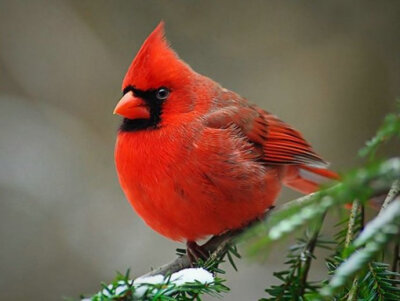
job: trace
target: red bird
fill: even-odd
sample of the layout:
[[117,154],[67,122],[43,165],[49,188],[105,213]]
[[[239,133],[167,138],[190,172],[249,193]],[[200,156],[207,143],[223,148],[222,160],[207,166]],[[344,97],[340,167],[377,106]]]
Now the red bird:
[[224,88],[209,78],[197,73],[177,56],[164,37],[164,26],[161,22],[145,41],[128,70],[122,84],[123,96],[113,112],[124,117],[117,139],[115,151],[116,166],[121,186],[126,196],[136,211],[151,228],[170,239],[187,242],[188,249],[196,245],[195,241],[210,235],[218,234],[231,229],[236,229],[263,215],[267,208],[273,205],[283,184],[305,194],[317,190],[318,182],[314,179],[337,178],[336,174],[326,169],[327,164],[315,152],[299,132],[273,115],[250,103],[244,98]]

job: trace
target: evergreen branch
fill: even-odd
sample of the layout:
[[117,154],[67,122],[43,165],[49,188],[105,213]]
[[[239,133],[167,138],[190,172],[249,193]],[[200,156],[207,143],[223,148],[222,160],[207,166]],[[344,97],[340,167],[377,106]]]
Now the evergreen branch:
[[[360,203],[357,199],[352,202],[352,207],[349,219],[347,232],[345,242],[345,249],[347,249],[352,241],[354,236],[355,227],[357,222],[357,218],[360,205]],[[358,276],[356,275],[353,281],[353,283],[348,295],[347,301],[353,301],[357,299],[358,287],[359,282],[358,280]]]
[[400,194],[400,179],[396,179],[393,183],[385,199],[383,204],[381,209],[380,212],[381,214],[387,206]]
[[[335,255],[338,255],[342,253],[346,246],[346,241],[348,238],[349,234],[349,230],[350,216],[345,218],[341,221],[336,224],[335,227],[339,228],[338,232],[334,235],[335,241],[337,242],[337,246]],[[363,223],[363,214],[362,210],[358,211],[355,217],[355,221],[350,223],[355,223],[352,227],[352,237],[353,237],[359,233],[362,229]],[[361,210],[363,208],[361,205]],[[347,226],[343,228],[342,229],[343,226]]]
[[375,218],[366,226],[363,232],[358,236],[354,242],[354,247],[358,248],[370,242],[374,242],[376,241],[381,242],[383,239],[383,237],[377,237],[378,233],[379,234],[395,235],[399,230],[396,226],[400,223],[400,197],[398,197]]
[[322,216],[320,220],[318,222],[314,227],[312,235],[308,241],[302,253],[301,252],[301,257],[303,261],[301,265],[299,276],[300,282],[300,296],[303,296],[307,287],[307,279],[308,275],[311,265],[311,261],[313,257],[315,247],[316,247],[318,241],[318,237],[324,220],[326,215],[326,211]]
[[253,239],[253,243],[250,247],[250,254],[258,253],[261,249],[265,249],[269,244],[282,238],[293,232],[302,226],[324,214],[329,209],[334,206],[341,206],[353,199],[359,199],[362,203],[375,196],[379,196],[388,192],[390,186],[394,180],[400,177],[400,158],[393,158],[378,164],[371,164],[366,167],[357,170],[347,175],[345,175],[342,182],[333,186],[298,199],[291,202],[280,210],[272,214],[264,223],[246,231],[245,239]]
[[321,290],[322,296],[332,297],[338,289],[344,286],[349,279],[361,271],[383,248],[393,237],[399,233],[400,227],[400,198],[397,198],[378,216],[368,224],[358,238],[354,240],[353,244],[348,247],[345,251],[351,254],[348,259],[339,266],[330,281],[328,285]]
[[287,256],[287,260],[285,264],[289,265],[288,269],[284,271],[278,272],[274,272],[273,275],[284,283],[278,286],[274,285],[264,290],[272,297],[270,298],[264,298],[259,301],[272,301],[291,300],[296,298],[299,294],[299,283],[298,279],[297,274],[301,266],[301,255],[306,246],[306,240],[298,240],[297,244],[291,247]]
[[[343,250],[347,248],[351,242],[354,236],[356,236],[361,230],[363,226],[363,221],[364,217],[363,206],[361,206],[361,210],[357,210],[359,202],[356,200],[352,206],[352,210],[349,217],[347,217],[336,224],[335,227],[339,228],[338,232],[334,236],[336,243],[335,253],[326,259],[325,261],[330,275],[333,275],[336,271],[339,265],[343,263],[344,259],[342,258]],[[358,281],[357,276],[353,281],[351,288],[346,288],[341,291],[336,293],[335,300],[353,300],[357,296],[358,286]],[[318,301],[322,297],[318,294],[316,294]],[[323,281],[322,286],[326,285],[328,281]]]
[[369,263],[368,266],[370,275],[367,274],[366,277],[366,282],[367,280],[369,275],[371,279],[371,280],[374,284],[373,286],[375,289],[376,293],[379,297],[379,300],[384,300],[384,291],[381,284],[380,284],[381,282],[378,277],[378,272],[375,265],[374,267],[372,263]]
[[355,228],[357,222],[357,218],[360,205],[360,203],[357,199],[353,201],[350,215],[348,224],[346,237],[345,240],[345,248],[348,248],[352,240],[353,240]]
[[[399,196],[400,192],[400,180],[398,179],[393,182],[393,183],[391,188],[386,198],[385,199],[383,204],[380,213],[398,196]],[[397,241],[394,246],[393,257],[392,265],[392,269],[390,269],[394,272],[397,272],[397,270],[399,263],[400,256],[399,251],[399,241]]]
[[[374,137],[366,143],[366,146],[359,151],[359,155],[364,157],[368,156],[371,159],[373,159],[378,149],[382,144],[390,139],[395,136],[400,137],[400,114],[392,113],[393,114],[388,114],[385,118],[383,123],[379,129]],[[400,110],[400,104],[399,106],[399,112]]]
[[360,296],[359,297],[363,300],[394,300],[400,300],[400,289],[395,286],[400,282],[399,278],[400,274],[393,272],[388,269],[389,265],[385,263],[372,262],[368,264],[368,270],[361,282]]
[[348,296],[347,301],[353,301],[357,300],[359,285],[359,281],[358,276],[356,276],[353,281],[352,286],[348,294]]
[[319,234],[323,220],[321,219],[314,227],[309,235],[306,231],[304,238],[300,239],[297,239],[297,244],[291,247],[287,256],[287,260],[285,264],[289,265],[287,270],[273,273],[275,277],[282,281],[282,285],[274,285],[264,290],[272,297],[260,299],[260,301],[300,300],[306,294],[316,292],[319,287],[315,284],[308,281],[308,274],[311,264],[311,260],[315,258],[313,253],[316,247],[330,249],[329,245],[333,242],[320,239]]
[[210,273],[203,270],[203,274],[208,273],[207,280],[195,280],[183,281],[184,274],[178,276],[172,279],[172,276],[164,277],[160,275],[147,278],[139,282],[133,281],[129,279],[129,270],[124,277],[120,273],[115,280],[109,285],[102,284],[103,289],[99,292],[89,298],[81,299],[85,301],[102,301],[113,300],[136,301],[173,301],[171,300],[185,301],[200,300],[200,295],[204,294],[219,297],[221,293],[229,291],[229,288],[224,285],[224,280],[216,277],[212,277]]
[[273,298],[263,298],[258,301],[274,301],[289,300],[294,298],[292,297],[297,295],[295,274],[298,269],[300,265],[300,258],[295,256],[290,252],[287,256],[289,260],[284,263],[290,265],[288,271],[274,272],[273,275],[284,283],[278,286],[273,285],[269,288],[264,290]]

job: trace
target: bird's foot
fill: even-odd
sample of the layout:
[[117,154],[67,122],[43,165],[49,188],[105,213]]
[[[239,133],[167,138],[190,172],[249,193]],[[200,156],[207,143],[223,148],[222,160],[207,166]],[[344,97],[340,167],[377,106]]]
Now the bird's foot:
[[189,258],[192,268],[196,262],[197,263],[200,260],[205,261],[209,258],[209,254],[203,247],[199,245],[194,241],[187,241],[186,245],[187,249],[187,254]]

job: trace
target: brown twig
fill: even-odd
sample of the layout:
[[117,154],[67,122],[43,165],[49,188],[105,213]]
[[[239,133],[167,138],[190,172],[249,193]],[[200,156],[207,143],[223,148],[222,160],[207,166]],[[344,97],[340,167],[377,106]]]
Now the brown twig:
[[[378,215],[382,213],[391,202],[396,199],[400,192],[400,180],[395,180],[390,188],[378,214]],[[346,238],[346,242],[345,246],[348,247],[353,237],[353,230],[356,219],[356,216],[359,209],[360,205],[359,201],[355,200],[353,203],[353,205],[349,221],[349,226]],[[355,276],[350,292],[349,292],[347,300],[350,301],[356,300],[358,291],[358,287],[359,277]],[[398,254],[394,254],[394,260],[393,264],[397,264],[396,259],[397,261]],[[369,268],[371,269],[371,264],[369,264]]]

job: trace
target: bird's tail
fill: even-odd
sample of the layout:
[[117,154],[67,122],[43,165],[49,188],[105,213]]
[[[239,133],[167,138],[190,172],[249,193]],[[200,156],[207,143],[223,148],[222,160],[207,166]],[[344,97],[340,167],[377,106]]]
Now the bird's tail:
[[288,166],[283,182],[286,186],[290,188],[300,192],[304,194],[308,194],[314,192],[318,189],[321,184],[330,180],[339,180],[339,176],[334,172],[327,169],[318,168],[300,165],[291,165],[293,166]]

